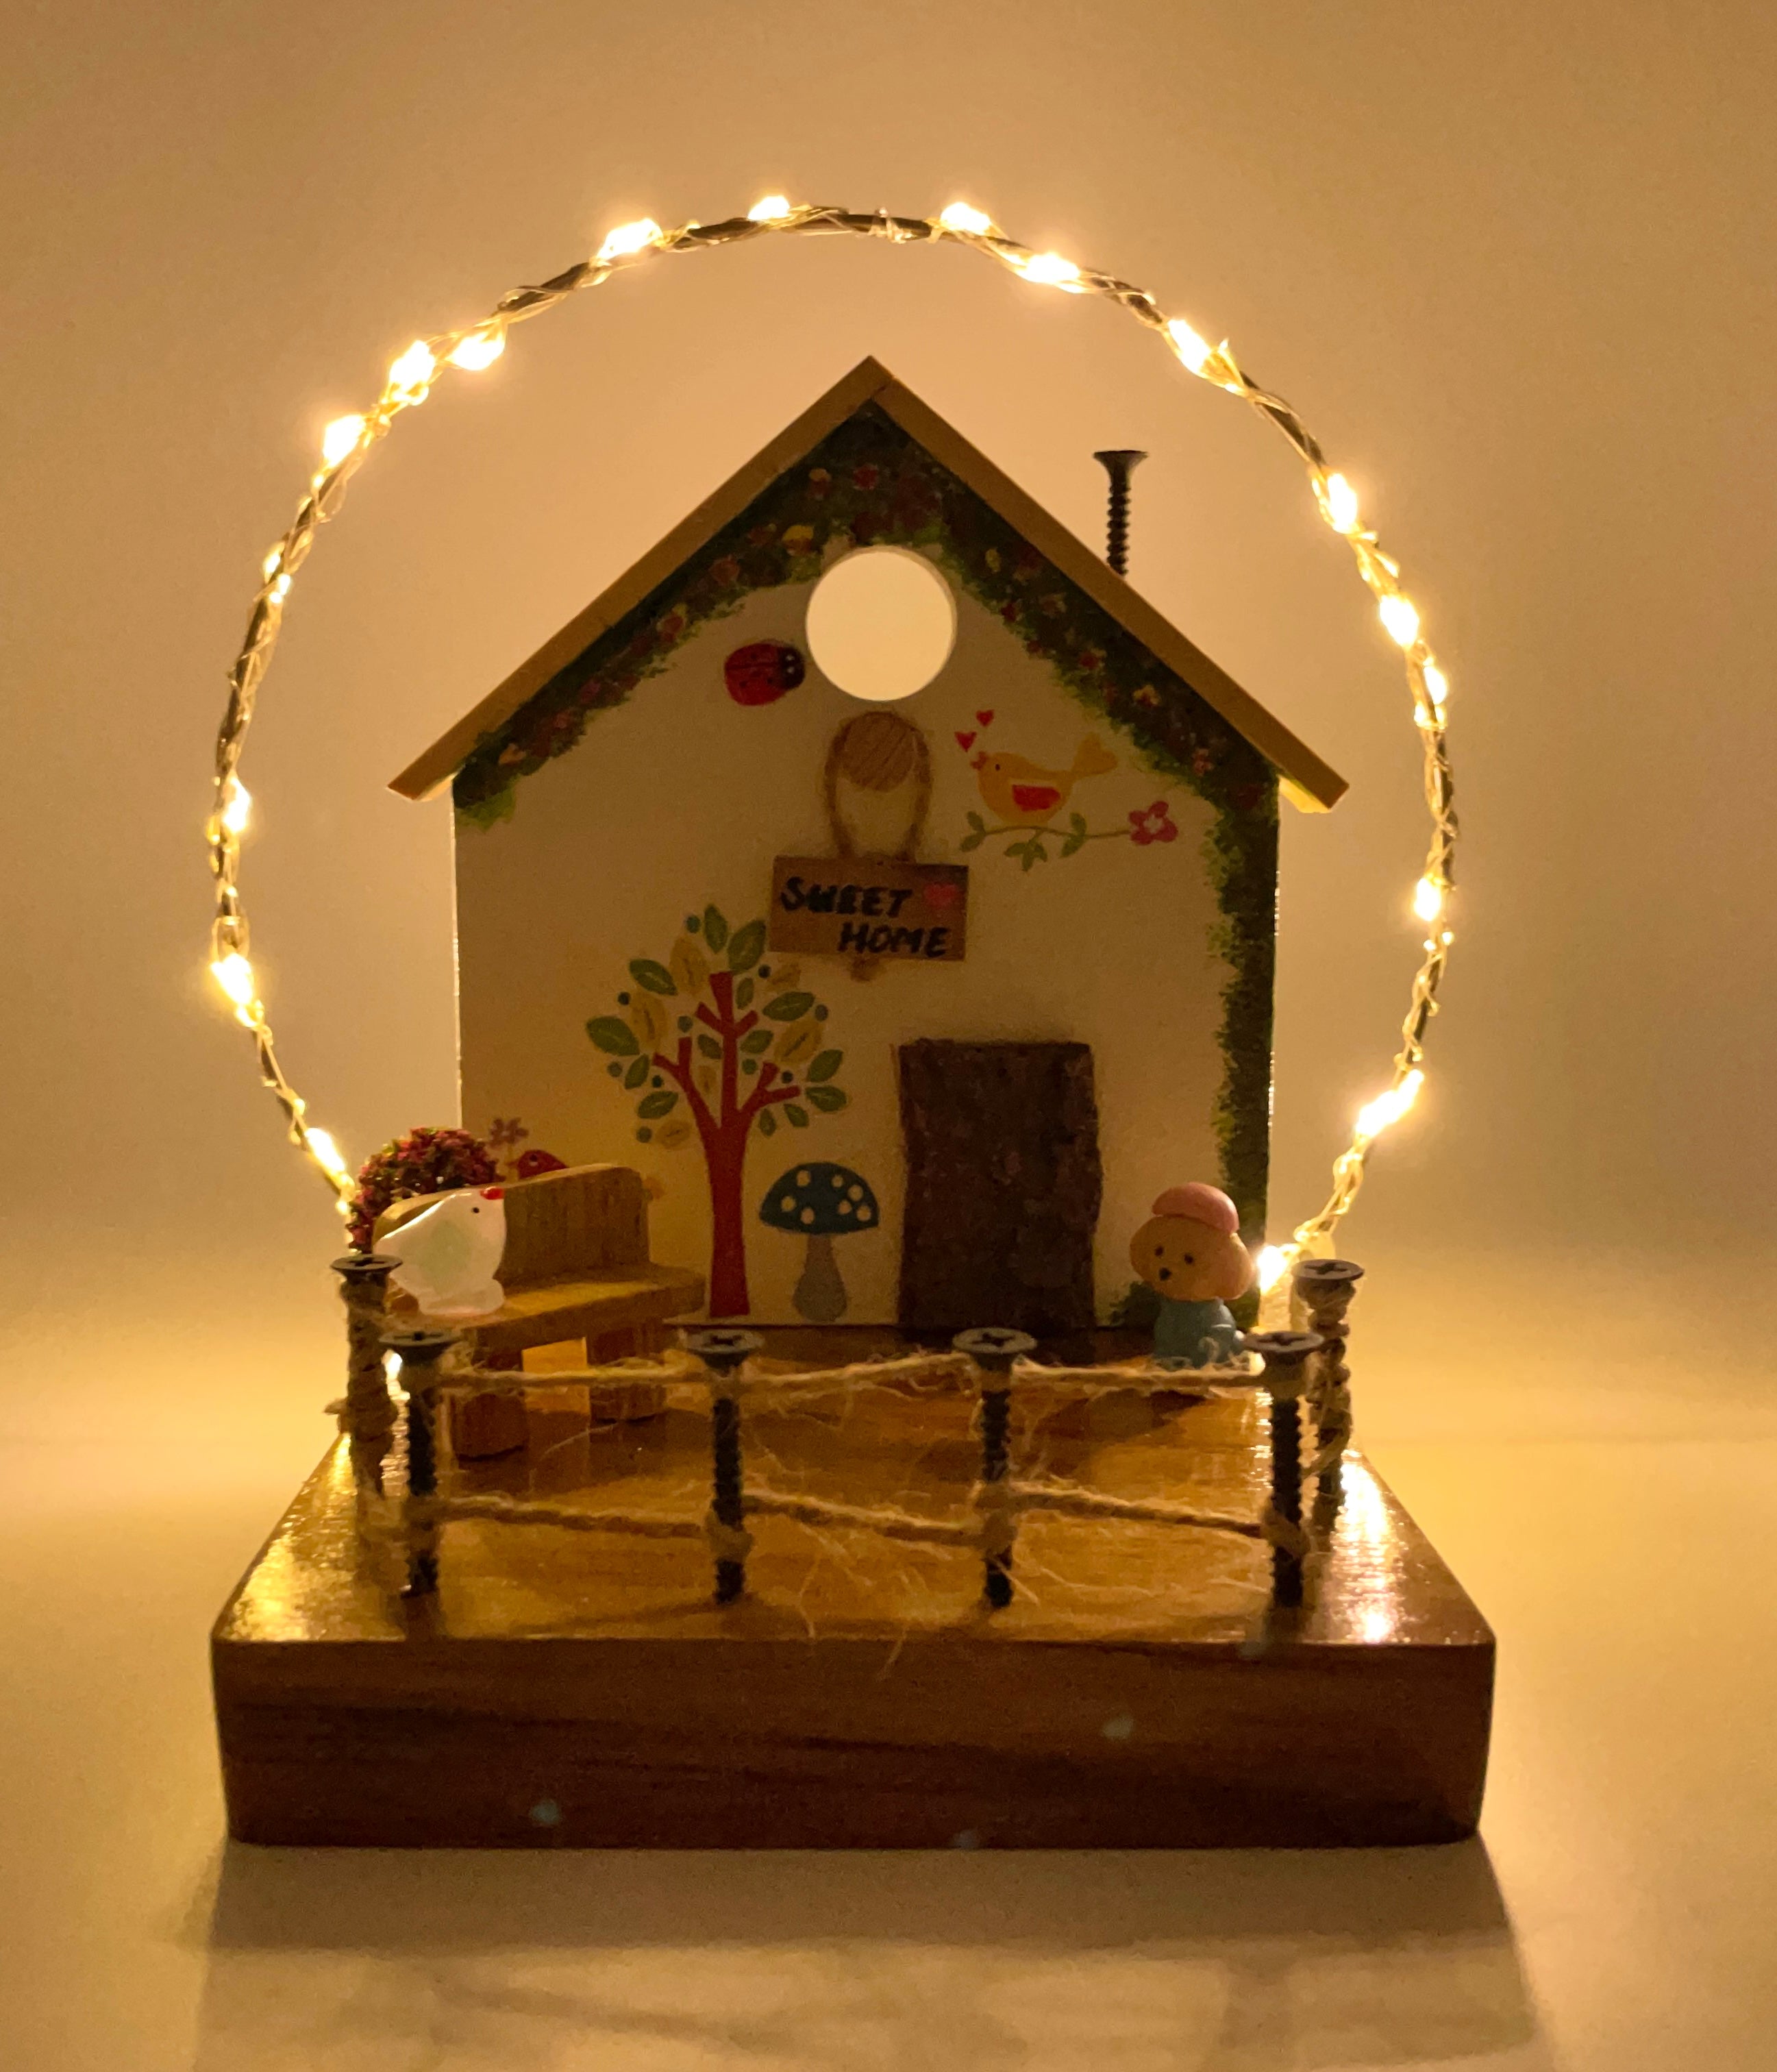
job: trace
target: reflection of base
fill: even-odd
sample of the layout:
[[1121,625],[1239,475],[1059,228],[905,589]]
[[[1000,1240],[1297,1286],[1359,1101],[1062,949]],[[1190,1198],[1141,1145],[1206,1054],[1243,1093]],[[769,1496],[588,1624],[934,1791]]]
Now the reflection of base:
[[[641,1539],[472,1520],[444,1529],[439,1593],[423,1616],[392,1600],[355,1540],[350,1462],[337,1450],[307,1485],[218,1626],[213,1657],[232,1831],[239,1839],[290,1844],[790,1847],[1367,1845],[1455,1840],[1474,1829],[1485,1766],[1494,1643],[1473,1605],[1360,1456],[1347,1458],[1344,1500],[1311,1562],[1307,1609],[1266,1619],[1262,1543],[1203,1531],[1032,1515],[1019,1532],[1006,1610],[981,1610],[979,1556],[966,1547],[919,1546],[755,1515],[745,1599],[717,1607],[701,1539]],[[1081,1420],[1078,1400],[1034,1388],[1017,1392],[1011,1449],[1017,1471],[1252,1518],[1268,1484],[1258,1404],[1166,1397],[1143,1419]],[[747,1404],[745,1458],[758,1484],[954,1515],[964,1503],[976,1451],[968,1397],[865,1392],[831,1406]],[[445,1491],[551,1490],[556,1499],[696,1519],[708,1501],[708,1419],[700,1391],[677,1386],[659,1418],[589,1430],[568,1404],[519,1462],[457,1466]]]

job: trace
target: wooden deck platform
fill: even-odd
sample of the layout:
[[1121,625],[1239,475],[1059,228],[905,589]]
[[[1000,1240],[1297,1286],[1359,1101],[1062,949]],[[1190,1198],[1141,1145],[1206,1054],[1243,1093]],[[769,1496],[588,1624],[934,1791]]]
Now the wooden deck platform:
[[[252,1843],[365,1845],[696,1847],[1098,1847],[1397,1844],[1457,1840],[1474,1831],[1484,1779],[1494,1657],[1493,1636],[1449,1571],[1360,1456],[1348,1456],[1339,1503],[1320,1506],[1307,1608],[1267,1618],[1268,1555],[1260,1544],[1195,1529],[1027,1516],[1017,1541],[1013,1605],[986,1613],[975,1555],[759,1519],[745,1600],[716,1607],[704,1545],[480,1522],[446,1527],[437,1598],[404,1603],[397,1551],[359,1544],[349,1452],[342,1441],[308,1481],[218,1622],[211,1646],[231,1833]],[[1016,1397],[1015,1472],[1257,1517],[1267,1474],[1260,1405],[1248,1400],[1073,1397],[1043,1388]],[[951,1516],[961,1511],[975,1468],[968,1396],[869,1392],[746,1412],[749,1482]],[[664,1415],[638,1425],[588,1428],[570,1390],[535,1395],[527,1453],[449,1471],[445,1486],[700,1515],[707,1500],[708,1419],[698,1391],[675,1388]]]

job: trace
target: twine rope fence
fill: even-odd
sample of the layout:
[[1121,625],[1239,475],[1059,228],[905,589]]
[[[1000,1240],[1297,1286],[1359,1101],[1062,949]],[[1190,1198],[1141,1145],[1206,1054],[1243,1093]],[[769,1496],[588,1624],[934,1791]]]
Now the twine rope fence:
[[261,583],[228,679],[229,695],[214,748],[215,800],[204,832],[216,891],[209,951],[211,974],[252,1042],[261,1079],[284,1113],[292,1139],[325,1178],[343,1211],[351,1191],[351,1169],[330,1133],[308,1122],[306,1102],[284,1072],[251,959],[248,920],[240,889],[241,840],[252,805],[238,769],[294,578],[315,545],[322,526],[339,512],[351,477],[403,414],[421,405],[445,373],[483,369],[503,352],[510,331],[620,273],[663,256],[714,249],[770,235],[852,236],[901,246],[950,242],[979,253],[1040,288],[1101,298],[1150,331],[1188,372],[1242,402],[1287,441],[1304,467],[1321,516],[1348,544],[1387,632],[1402,652],[1421,754],[1430,838],[1413,908],[1428,927],[1386,1088],[1361,1110],[1347,1145],[1333,1163],[1331,1193],[1270,1263],[1273,1280],[1295,1258],[1325,1244],[1358,1195],[1373,1141],[1412,1107],[1423,1080],[1424,1043],[1454,938],[1442,919],[1453,882],[1458,828],[1445,720],[1447,679],[1424,634],[1421,614],[1401,587],[1400,565],[1361,520],[1356,495],[1291,406],[1242,369],[1226,341],[1213,347],[1185,319],[1169,316],[1146,290],[1006,236],[983,212],[958,203],[930,219],[798,204],[772,195],[744,216],[665,230],[647,220],[614,230],[597,253],[539,284],[508,290],[478,324],[415,341],[394,363],[374,405],[330,424],[322,443],[322,460],[289,528],[264,558]]
[[[533,1375],[442,1364],[447,1334],[411,1330],[389,1334],[387,1342],[415,1364],[410,1396],[408,1486],[404,1500],[360,1528],[406,1542],[410,1594],[436,1590],[440,1528],[450,1522],[538,1526],[657,1540],[704,1540],[716,1566],[717,1601],[731,1602],[745,1590],[745,1565],[754,1546],[748,1519],[778,1516],[819,1531],[863,1531],[895,1542],[973,1551],[983,1560],[987,1601],[996,1609],[1011,1601],[1011,1562],[1020,1519],[1034,1515],[1216,1531],[1270,1544],[1279,1602],[1300,1602],[1301,1571],[1313,1543],[1300,1522],[1302,1482],[1325,1471],[1321,1457],[1300,1468],[1298,1399],[1305,1390],[1301,1363],[1324,1342],[1312,1334],[1270,1334],[1254,1340],[1259,1358],[1188,1372],[1147,1360],[1098,1367],[1049,1367],[1023,1356],[938,1353],[779,1375],[753,1369],[747,1356],[760,1342],[747,1332],[720,1330],[690,1334],[707,1344],[701,1358],[659,1363],[630,1361]],[[437,1491],[433,1441],[440,1399],[456,1392],[632,1382],[644,1374],[658,1379],[700,1380],[708,1389],[712,1416],[712,1500],[703,1516],[552,1503],[496,1493],[444,1496]],[[1110,1388],[1151,1394],[1248,1392],[1258,1380],[1270,1396],[1274,1466],[1273,1494],[1255,1519],[1159,1499],[1121,1498],[1067,1483],[1013,1480],[1007,1470],[1004,1412],[1015,1386],[1061,1385],[1090,1394]],[[892,1505],[856,1505],[745,1482],[741,1456],[740,1404],[747,1397],[773,1401],[888,1383],[905,1388],[917,1380],[971,1383],[980,1403],[983,1471],[968,1494],[971,1516],[931,1518]],[[350,1394],[334,1406],[346,1437],[375,1445],[384,1435]],[[1028,1342],[1013,1333],[962,1334],[963,1338]],[[1281,1447],[1283,1430],[1294,1431],[1296,1443]]]

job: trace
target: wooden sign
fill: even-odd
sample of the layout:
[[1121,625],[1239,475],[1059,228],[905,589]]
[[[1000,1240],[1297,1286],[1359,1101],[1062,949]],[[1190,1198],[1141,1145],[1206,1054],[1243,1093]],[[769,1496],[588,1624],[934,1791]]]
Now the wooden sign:
[[968,871],[966,866],[843,857],[820,858],[788,857],[775,859],[768,943],[773,951],[931,961],[959,961],[965,955]]

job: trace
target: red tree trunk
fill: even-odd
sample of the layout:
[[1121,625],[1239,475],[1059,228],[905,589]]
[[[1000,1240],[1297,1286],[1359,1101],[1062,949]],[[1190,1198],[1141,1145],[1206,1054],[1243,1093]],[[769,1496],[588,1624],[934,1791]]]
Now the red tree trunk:
[[708,1306],[712,1318],[745,1316],[750,1312],[750,1301],[746,1271],[744,1220],[744,1166],[751,1116],[708,1136],[704,1145],[712,1217],[712,1241]]

